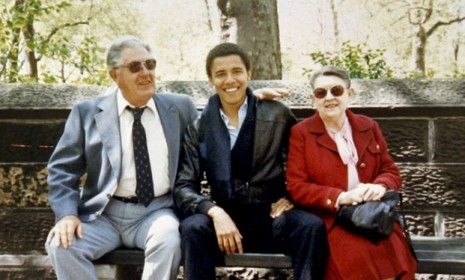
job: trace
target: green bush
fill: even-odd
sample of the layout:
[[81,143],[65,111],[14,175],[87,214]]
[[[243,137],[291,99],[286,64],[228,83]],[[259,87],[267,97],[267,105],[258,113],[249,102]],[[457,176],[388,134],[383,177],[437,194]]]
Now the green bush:
[[[342,45],[340,53],[332,53],[317,51],[309,54],[310,58],[313,62],[322,66],[325,65],[331,65],[340,67],[348,71],[351,78],[367,78],[371,79],[390,78],[393,74],[393,70],[389,67],[384,59],[385,49],[369,49],[366,44],[351,45],[350,41],[345,41]],[[303,68],[304,75],[309,76],[313,73],[314,69],[310,68]]]

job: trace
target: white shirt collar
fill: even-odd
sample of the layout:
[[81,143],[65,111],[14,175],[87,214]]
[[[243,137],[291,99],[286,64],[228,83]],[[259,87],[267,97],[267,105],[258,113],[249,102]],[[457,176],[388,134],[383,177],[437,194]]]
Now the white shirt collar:
[[[124,97],[120,89],[118,88],[116,93],[117,97],[118,116],[121,116],[122,112],[123,113],[127,106],[134,107],[132,108],[136,107],[134,106],[127,101]],[[146,104],[145,106],[152,110],[152,112],[156,112],[156,108],[153,97],[152,99],[151,97]]]
[[[244,112],[246,115],[247,111],[247,104],[248,106],[247,99],[248,101],[247,95],[239,109],[239,118],[240,120],[242,115],[244,115],[243,119],[244,118],[245,118]],[[229,119],[228,117],[223,111],[220,106],[220,115],[224,122],[228,125],[229,123]],[[241,120],[238,122],[241,123],[242,123]]]

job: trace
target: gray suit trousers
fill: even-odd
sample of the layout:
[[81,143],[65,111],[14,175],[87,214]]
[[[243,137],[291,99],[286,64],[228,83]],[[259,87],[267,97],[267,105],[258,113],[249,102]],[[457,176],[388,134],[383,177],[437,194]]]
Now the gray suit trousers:
[[147,208],[140,204],[126,203],[112,199],[105,209],[104,213],[95,220],[83,223],[83,239],[75,239],[70,247],[66,249],[52,241],[45,246],[59,280],[97,279],[96,273],[92,261],[123,245],[130,248],[135,247],[145,250],[145,261],[142,279],[149,280],[176,280],[181,259],[179,228],[179,222],[172,209],[172,200],[170,194],[155,198]]

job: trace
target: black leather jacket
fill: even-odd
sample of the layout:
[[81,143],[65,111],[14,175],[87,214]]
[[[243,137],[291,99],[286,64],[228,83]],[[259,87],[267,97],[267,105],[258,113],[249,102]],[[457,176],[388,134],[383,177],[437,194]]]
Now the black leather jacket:
[[[253,158],[250,182],[233,182],[236,193],[235,203],[271,203],[286,195],[284,167],[284,160],[287,149],[289,135],[291,127],[296,123],[296,119],[287,107],[278,101],[260,101],[256,100],[256,122],[254,136]],[[199,120],[189,126],[184,141],[178,174],[173,193],[177,210],[183,215],[188,215],[196,213],[206,213],[214,204],[213,200],[220,206],[229,202],[223,200],[221,183],[215,179],[213,174],[205,174],[211,189],[211,198],[200,194],[201,182],[204,178],[205,168],[207,161],[214,164],[216,158],[206,158],[200,147],[203,143],[199,143]]]

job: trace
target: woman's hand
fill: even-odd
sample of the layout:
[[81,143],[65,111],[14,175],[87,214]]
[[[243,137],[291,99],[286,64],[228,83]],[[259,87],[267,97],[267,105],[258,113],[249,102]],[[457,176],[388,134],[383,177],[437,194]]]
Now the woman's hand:
[[277,201],[276,202],[271,204],[271,210],[270,215],[272,218],[276,218],[286,211],[290,210],[295,207],[294,206],[289,200],[283,197],[284,198],[281,198]]
[[336,208],[339,208],[340,205],[356,205],[362,202],[363,202],[363,196],[366,189],[362,187],[358,187],[349,191],[343,192],[342,192],[337,199]]
[[360,183],[357,188],[362,187],[366,188],[366,190],[363,196],[363,201],[376,201],[380,200],[385,193],[386,192],[386,188],[382,185],[378,184],[374,184],[368,183],[366,184]]
[[336,209],[341,205],[356,205],[362,202],[369,201],[375,201],[380,200],[385,193],[387,189],[382,185],[378,184],[364,183],[360,183],[357,187],[349,191],[341,193],[338,198],[336,205]]

